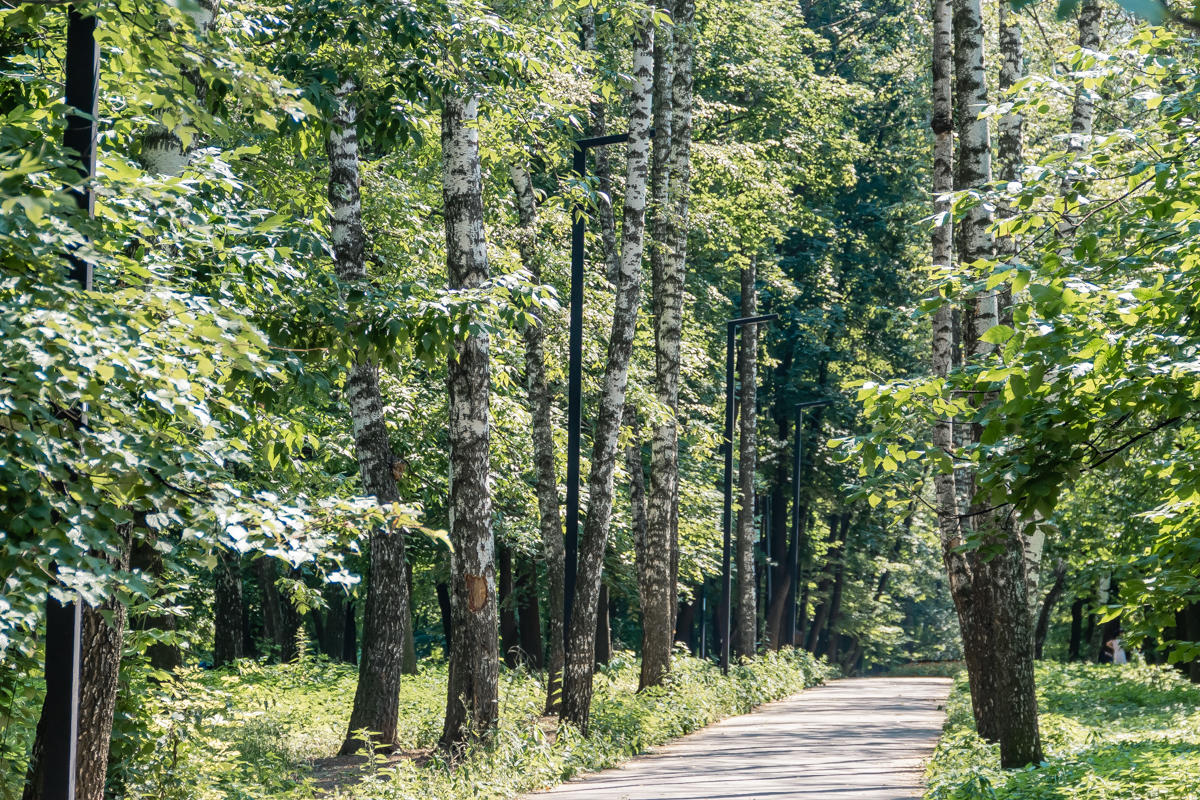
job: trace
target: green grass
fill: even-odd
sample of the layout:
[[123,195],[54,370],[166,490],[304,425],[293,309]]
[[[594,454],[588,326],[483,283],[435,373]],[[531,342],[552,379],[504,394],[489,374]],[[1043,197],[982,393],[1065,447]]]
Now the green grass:
[[1191,684],[1170,667],[1123,666],[1044,663],[1038,669],[1040,719],[1046,762],[1023,770],[1001,771],[997,746],[985,744],[974,732],[965,676],[959,678],[950,699],[948,724],[930,765],[928,800],[1200,800],[1200,687]]
[[316,785],[312,762],[335,753],[344,734],[355,686],[355,669],[322,661],[267,667],[245,661],[236,671],[182,671],[172,685],[160,687],[147,683],[136,692],[126,731],[118,731],[111,791],[128,800],[204,800],[222,798],[301,798],[323,796],[377,800],[503,798],[557,783],[580,772],[609,767],[652,746],[822,681],[830,674],[828,668],[805,653],[768,653],[751,663],[733,668],[727,678],[709,663],[678,656],[669,686],[637,694],[638,664],[624,654],[597,675],[590,736],[585,739],[568,729],[553,737],[553,725],[537,724],[545,696],[541,677],[518,670],[501,672],[501,727],[491,745],[477,747],[452,766],[431,749],[440,734],[445,694],[445,665],[423,665],[420,674],[402,681],[399,740],[405,750],[431,752],[421,763],[410,759],[352,767],[354,780],[334,790]]

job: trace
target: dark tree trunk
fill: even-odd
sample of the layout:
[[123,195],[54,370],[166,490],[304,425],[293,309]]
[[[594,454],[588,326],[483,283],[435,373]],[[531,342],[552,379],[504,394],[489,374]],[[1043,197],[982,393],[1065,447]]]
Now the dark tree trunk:
[[[130,557],[130,566],[150,576],[155,584],[154,597],[161,597],[164,566],[161,555],[151,540],[140,540],[133,547]],[[147,653],[150,665],[156,669],[166,671],[175,670],[182,662],[182,652],[177,645],[166,642],[154,642],[148,646]],[[155,630],[168,634],[176,631],[176,617],[171,614],[158,614],[154,615],[136,615],[130,621],[130,628],[140,631]]]
[[323,652],[331,659],[335,661],[344,661],[346,634],[346,596],[345,591],[341,586],[331,585],[326,587],[323,593],[326,601],[326,609],[323,628],[324,634],[322,644]]
[[[80,683],[77,749],[76,800],[103,800],[118,687],[119,672],[127,613],[125,605],[113,597],[98,607],[82,606],[80,652]],[[45,705],[36,730],[22,800],[43,800],[45,776],[44,762],[46,713]],[[127,527],[121,534],[120,549],[111,560],[112,567],[119,572],[129,569],[129,531]]]
[[504,661],[509,668],[515,668],[519,660],[518,630],[511,551],[507,545],[497,541],[497,550],[499,570],[499,608],[501,647]]
[[537,570],[535,561],[531,556],[523,555],[517,561],[515,592],[517,604],[521,655],[528,668],[532,670],[541,670],[544,665],[544,655],[542,639],[542,630],[537,583]]
[[255,567],[262,613],[264,640],[272,647],[274,656],[279,659],[283,653],[283,644],[286,638],[281,599],[276,585],[277,575],[275,560],[268,556],[260,556],[255,562]]
[[1072,603],[1071,608],[1071,622],[1067,661],[1082,661],[1083,623],[1084,599],[1076,597]]
[[243,615],[241,557],[235,552],[224,550],[220,553],[217,568],[215,572],[214,601],[214,639],[213,662],[215,667],[221,667],[232,663],[243,656],[242,647],[244,636],[242,628]]
[[838,626],[842,601],[845,571],[845,557],[847,549],[848,531],[850,520],[850,514],[842,514],[840,540],[841,544],[837,551],[828,616],[827,629],[823,637],[824,641],[820,648],[832,663],[836,663],[838,659],[839,641],[840,635],[838,631]]
[[[451,552],[450,589],[454,636],[451,643],[445,720],[440,744],[443,749],[455,749],[470,738],[489,736],[498,723],[498,619],[491,491],[489,486],[490,388],[489,340],[486,332],[478,330],[456,341],[448,360],[449,430],[451,476],[449,503]],[[448,287],[452,290],[479,289],[488,279],[487,251],[483,225],[482,183],[477,124],[478,98],[446,95],[442,99],[441,131]]]
[[[1120,635],[1120,617],[1101,623],[1100,639],[1096,659],[1097,663],[1112,663],[1113,652],[1108,648],[1108,643]],[[1110,581],[1108,601],[1111,602],[1119,597],[1119,586],[1115,579]]]
[[[1181,641],[1193,643],[1200,643],[1200,602],[1192,601],[1176,614],[1176,626],[1175,637]],[[1200,658],[1195,658],[1186,662],[1178,662],[1177,667],[1194,683],[1200,683]]]
[[1053,610],[1065,588],[1066,580],[1066,562],[1060,559],[1055,566],[1052,583],[1041,606],[1035,629],[1035,658],[1039,660],[1043,659],[1044,647],[1049,628]]
[[444,639],[445,654],[448,658],[450,652],[453,634],[453,618],[452,614],[449,587],[447,583],[439,581],[436,585],[435,589],[439,606]]
[[[738,511],[736,524],[737,624],[737,638],[732,641],[734,653],[746,658],[753,658],[757,648],[757,607],[754,546],[755,542],[755,483],[757,460],[757,325],[744,325],[741,331],[738,371],[740,406],[738,468]],[[756,254],[751,254],[741,272],[741,316],[757,315],[757,291]]]
[[602,583],[600,588],[597,618],[596,645],[595,659],[598,666],[606,665],[611,661],[612,655],[611,624],[611,611],[608,585]]
[[[643,466],[640,425],[634,408],[630,406],[624,411],[633,433],[626,448],[626,470],[629,476],[630,490],[631,524],[634,537],[639,596],[642,614],[642,659],[638,690],[661,684],[669,670],[673,620],[670,613],[669,568],[670,550],[669,535],[660,535],[669,530],[669,520],[659,520],[658,536],[650,537],[647,513],[645,474]],[[669,516],[669,508],[662,513]]]
[[[370,534],[366,602],[363,621],[363,645],[357,686],[346,737],[339,753],[350,755],[367,744],[359,732],[366,731],[376,746],[387,750],[395,745],[398,716],[398,695],[404,659],[406,631],[412,624],[403,530],[389,523],[375,527]],[[362,221],[356,107],[357,86],[347,79],[336,88],[337,103],[326,136],[326,150],[330,165],[328,189],[335,268],[338,280],[350,285],[366,282],[366,240]],[[400,502],[397,468],[384,418],[377,365],[358,351],[346,378],[344,392],[350,410],[356,458],[364,492],[383,506]]]
[[675,641],[686,644],[694,655],[698,653],[698,649],[694,634],[699,601],[698,592],[696,597],[681,604],[676,618],[675,631]]
[[408,624],[404,624],[404,648],[400,671],[405,675],[416,675],[418,672],[415,645],[415,631],[411,615],[411,600],[413,596],[413,576],[412,565],[405,560],[405,579],[407,596],[409,599],[410,609],[408,617]]
[[[769,500],[771,511],[771,523],[768,527],[769,545],[771,560],[769,584],[770,588],[766,600],[766,617],[764,635],[769,646],[776,650],[785,644],[782,640],[782,622],[791,579],[788,557],[788,512],[789,467],[786,452],[781,451],[776,458],[775,484]],[[782,399],[781,384],[777,378],[776,400],[774,406],[774,417],[780,442],[786,442],[789,430],[787,409]],[[782,361],[780,373],[786,376],[791,357],[789,353]]]
[[358,665],[358,650],[357,633],[358,629],[355,604],[354,600],[348,600],[345,605],[345,648],[343,652],[343,660],[349,664]]
[[815,654],[819,651],[831,608],[830,604],[834,580],[834,571],[839,558],[844,535],[840,515],[831,515],[828,519],[829,531],[828,541],[830,546],[826,554],[827,559],[821,579],[817,586],[816,595],[821,599],[814,612],[814,618],[806,633],[804,648]]

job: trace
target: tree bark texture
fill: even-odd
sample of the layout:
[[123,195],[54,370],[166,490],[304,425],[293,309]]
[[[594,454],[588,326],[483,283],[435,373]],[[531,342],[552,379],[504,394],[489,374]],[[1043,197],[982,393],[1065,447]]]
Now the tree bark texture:
[[1060,559],[1054,569],[1052,583],[1041,605],[1037,619],[1035,630],[1034,657],[1039,660],[1043,659],[1044,646],[1048,633],[1053,611],[1065,588],[1066,582],[1066,562]]
[[[975,499],[974,475],[964,475],[970,483],[970,523],[974,540],[980,543],[960,559],[943,547],[951,577],[951,586],[960,623],[977,730],[984,739],[999,742],[1003,767],[1017,767],[1042,760],[1033,669],[1033,634],[1029,610],[1023,541],[1007,507],[990,511]],[[984,66],[984,34],[979,0],[953,0],[953,22],[956,125],[959,145],[954,189],[983,191],[991,181],[991,146],[987,121],[978,116],[988,105]],[[998,295],[984,292],[973,298],[963,323],[963,357],[986,358],[992,346],[983,341],[983,333],[998,323]],[[959,257],[965,265],[993,257],[990,210],[982,204],[968,211],[958,226]],[[978,443],[982,426],[973,423],[966,430],[968,442]]]
[[[734,651],[744,657],[751,658],[755,655],[757,634],[757,604],[755,570],[755,480],[757,464],[757,354],[758,348],[757,325],[750,324],[742,327],[741,333],[739,367],[739,386],[740,420],[738,466],[739,490],[739,505],[736,534],[737,608],[737,636]],[[757,315],[756,256],[751,255],[741,272],[741,316]]]
[[[127,619],[127,607],[117,598],[111,597],[98,607],[81,606],[80,674],[76,777],[76,800],[103,800],[116,702],[124,632]],[[46,715],[44,707],[36,730],[22,800],[43,800],[45,775],[44,763]],[[130,528],[126,525],[121,534],[122,545],[119,552],[107,556],[114,570],[122,573],[129,569]]]
[[[544,330],[540,322],[524,330],[527,392],[530,404],[533,452],[539,515],[539,527],[547,575],[548,653],[546,714],[557,713],[561,702],[561,678],[565,660],[564,598],[565,584],[565,552],[556,469],[556,456],[553,436],[552,399],[546,375],[544,348]],[[510,169],[520,221],[518,245],[523,263],[535,282],[542,279],[541,260],[538,256],[536,200],[528,170],[521,164]]]
[[[620,265],[615,218],[612,197],[613,190],[610,152],[608,147],[597,147],[592,152],[598,194],[597,201],[597,215],[600,226],[601,251],[605,267],[605,274],[609,283],[616,284]],[[596,52],[596,31],[595,6],[587,5],[580,11],[580,46],[586,52]],[[590,123],[589,136],[603,136],[606,132],[606,106],[603,98],[596,98],[590,103],[589,110]]]
[[213,662],[216,667],[227,666],[242,657],[243,627],[241,556],[235,552],[224,549],[219,555],[217,568],[215,572],[214,603],[214,641]]
[[613,651],[611,633],[611,604],[609,588],[603,581],[600,588],[598,606],[596,636],[595,663],[597,667],[607,665],[611,660]]
[[[454,635],[451,646],[446,716],[441,741],[443,748],[457,747],[469,738],[489,735],[498,723],[498,662],[496,577],[489,471],[490,386],[489,343],[486,333],[470,333],[455,343],[448,365],[450,468],[450,536],[452,544],[450,593]],[[484,234],[481,169],[477,126],[478,98],[449,95],[443,98],[442,122],[443,182],[449,288],[470,289],[481,287],[489,276]]]
[[[373,529],[369,539],[370,554],[358,684],[341,755],[350,755],[367,744],[357,732],[367,731],[376,747],[389,749],[395,745],[398,716],[398,694],[403,666],[406,629],[412,626],[406,574],[404,531],[389,525]],[[345,80],[336,88],[337,107],[327,129],[326,150],[330,165],[328,192],[335,271],[340,281],[347,284],[361,283],[367,278],[360,192],[359,152],[354,82]],[[358,353],[346,378],[344,392],[349,406],[355,449],[364,492],[384,506],[401,501],[394,471],[394,460],[384,416],[376,363]]]
[[499,572],[498,599],[499,607],[501,650],[505,664],[510,668],[515,668],[519,660],[518,628],[514,578],[511,551],[507,545],[497,541],[496,548],[497,552]]
[[[661,684],[669,673],[676,610],[672,554],[677,529],[678,499],[678,452],[677,412],[683,289],[682,276],[674,268],[683,265],[673,258],[674,210],[671,205],[674,107],[672,93],[675,69],[674,59],[673,22],[659,26],[654,44],[653,109],[654,138],[651,172],[651,199],[649,207],[651,282],[655,345],[655,399],[671,413],[651,431],[651,483],[649,499],[645,497],[644,484],[640,489],[645,512],[641,554],[638,563],[642,624],[642,659],[638,690]],[[640,448],[637,454],[638,480],[642,480]]]
[[595,427],[588,488],[589,506],[579,553],[579,562],[564,681],[562,716],[586,734],[592,696],[596,621],[603,562],[612,511],[615,464],[641,290],[643,242],[649,159],[649,132],[651,121],[654,28],[651,14],[644,14],[635,34],[632,72],[634,84],[631,97],[622,249],[608,353]]
[[522,660],[529,669],[538,670],[544,668],[544,650],[542,640],[542,629],[537,582],[537,566],[532,556],[522,555],[517,560],[515,575],[515,586],[521,654]]

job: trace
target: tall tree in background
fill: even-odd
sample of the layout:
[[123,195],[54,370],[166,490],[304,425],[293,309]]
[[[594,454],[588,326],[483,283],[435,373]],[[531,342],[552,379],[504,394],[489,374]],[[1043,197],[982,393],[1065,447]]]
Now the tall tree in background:
[[[450,646],[446,714],[440,743],[445,749],[457,746],[472,736],[486,735],[498,724],[498,663],[496,573],[489,472],[490,410],[489,342],[486,332],[464,332],[450,353],[448,368],[450,467],[449,519],[452,545],[450,591],[453,636]],[[477,124],[478,98],[448,93],[443,97],[441,134],[448,279],[451,290],[480,288],[489,276],[483,221],[482,182]]]
[[612,326],[596,424],[588,487],[589,506],[579,554],[576,595],[572,606],[563,693],[562,716],[586,733],[592,695],[597,615],[604,558],[612,512],[614,475],[632,348],[641,293],[644,228],[649,163],[650,130],[652,113],[654,24],[652,14],[646,13],[636,28],[634,40],[626,182],[621,256]]
[[[546,666],[548,671],[546,714],[557,713],[561,700],[561,677],[565,661],[564,616],[565,556],[553,434],[551,394],[546,375],[544,346],[545,332],[540,321],[524,330],[526,383],[531,415],[533,452],[541,541],[547,577],[549,655]],[[536,283],[542,280],[541,262],[537,252],[537,214],[536,199],[530,175],[524,164],[511,166],[510,175],[516,198],[520,225],[518,245],[523,263]]]
[[[405,547],[403,530],[390,525],[373,530],[370,537],[370,558],[359,679],[342,754],[351,754],[366,744],[357,733],[366,729],[379,747],[390,748],[396,741],[399,684],[404,650],[404,625],[410,623],[408,586],[405,577]],[[335,91],[336,107],[326,133],[326,149],[330,167],[328,190],[335,269],[339,280],[351,286],[366,281],[366,245],[362,221],[355,81],[344,78]],[[359,352],[346,377],[344,392],[350,409],[356,454],[364,492],[384,506],[401,500],[395,471],[397,462],[392,451],[384,418],[377,364]]]
[[651,268],[653,318],[655,337],[655,381],[657,401],[672,411],[670,417],[654,427],[652,434],[652,495],[647,506],[639,442],[631,443],[627,466],[638,469],[630,474],[642,618],[642,661],[638,688],[659,685],[669,671],[675,611],[671,586],[672,515],[676,502],[678,476],[677,441],[674,419],[678,396],[679,324],[675,316],[683,287],[672,283],[671,263],[672,227],[670,198],[674,112],[672,93],[675,63],[673,23],[663,23],[655,31],[653,93],[653,123],[654,131],[647,222],[650,234],[647,246]]
[[[738,466],[739,488],[739,506],[736,535],[736,560],[738,601],[736,651],[746,657],[753,657],[756,647],[757,623],[757,603],[755,557],[756,531],[754,523],[757,452],[756,428],[757,424],[757,355],[758,345],[757,326],[751,324],[742,327],[739,358],[739,386],[740,420]],[[741,316],[746,317],[757,315],[757,255],[750,255],[741,270]]]
[[[1042,760],[1033,669],[1032,623],[1028,610],[1024,546],[1010,507],[990,508],[985,499],[977,496],[974,472],[965,470],[963,493],[969,501],[965,525],[969,525],[972,548],[966,553],[965,564],[952,569],[951,586],[960,622],[977,730],[983,738],[1000,743],[1002,764],[1013,767]],[[955,0],[953,7],[954,104],[958,143],[954,189],[984,191],[991,180],[991,144],[987,120],[980,116],[988,104],[984,60],[984,32],[979,0]],[[984,334],[998,324],[998,291],[977,291],[965,308],[961,335],[964,359],[984,360],[993,348]],[[959,259],[969,264],[994,256],[991,213],[987,206],[979,203],[965,212],[956,229]],[[965,428],[965,441],[978,445],[983,428],[974,422]],[[978,406],[987,402],[987,398],[973,398]]]

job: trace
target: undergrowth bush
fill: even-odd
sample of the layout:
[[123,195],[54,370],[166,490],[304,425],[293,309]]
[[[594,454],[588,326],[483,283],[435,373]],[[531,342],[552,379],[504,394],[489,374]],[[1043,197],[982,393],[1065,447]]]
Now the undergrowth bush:
[[425,758],[379,759],[356,766],[339,765],[344,776],[331,782],[327,760],[342,742],[357,674],[352,666],[311,659],[285,666],[265,666],[245,660],[234,669],[215,671],[183,670],[169,684],[139,683],[128,714],[131,722],[114,743],[113,794],[129,800],[195,800],[326,797],[383,800],[446,800],[464,798],[504,798],[560,782],[580,772],[608,767],[657,744],[824,681],[832,672],[807,652],[766,653],[754,661],[732,667],[727,677],[709,662],[678,655],[667,685],[637,694],[638,664],[630,654],[618,654],[611,665],[597,671],[590,737],[540,717],[545,689],[542,676],[519,669],[501,672],[501,726],[490,744],[476,746],[451,765],[433,747],[441,731],[446,689],[445,664],[423,664],[417,676],[406,676],[401,685],[399,739],[402,750]]
[[925,800],[1160,800],[1200,800],[1200,687],[1190,684],[1173,668],[1138,665],[1123,666],[1043,663],[1037,671],[1041,729],[1046,762],[1021,770],[1006,771],[999,768],[998,746],[985,743],[974,733],[969,693],[964,678],[960,677],[950,698],[948,723],[929,768],[929,786]]

